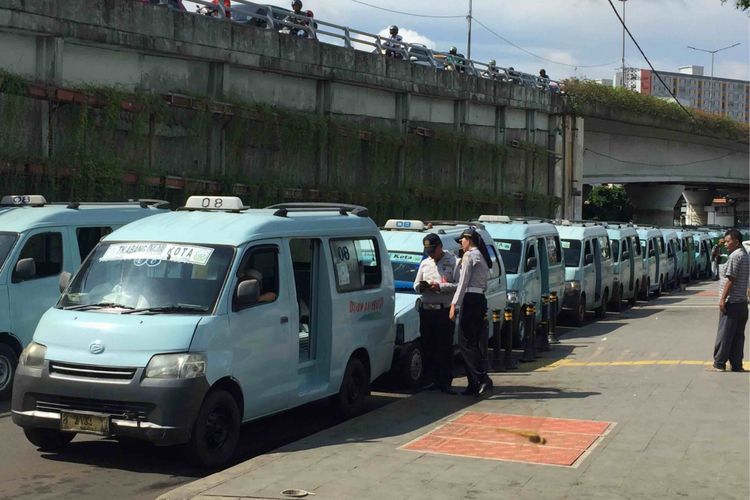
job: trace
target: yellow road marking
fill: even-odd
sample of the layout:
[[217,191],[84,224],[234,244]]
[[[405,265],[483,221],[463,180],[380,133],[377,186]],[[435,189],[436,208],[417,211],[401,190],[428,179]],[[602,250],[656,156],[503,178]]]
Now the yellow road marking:
[[[708,366],[712,365],[712,361],[694,360],[655,360],[612,361],[585,361],[559,360],[546,366],[540,368],[534,371],[550,371],[566,367],[580,367],[599,366],[603,367],[618,366],[643,366],[666,365],[689,365]],[[746,361],[742,363],[744,368],[750,370],[750,361]]]

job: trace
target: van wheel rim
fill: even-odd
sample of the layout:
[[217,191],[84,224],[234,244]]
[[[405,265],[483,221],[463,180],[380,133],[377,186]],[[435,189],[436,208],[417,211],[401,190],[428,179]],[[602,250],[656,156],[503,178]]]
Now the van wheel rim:
[[364,374],[358,371],[354,371],[351,376],[348,393],[349,393],[348,402],[351,404],[355,404],[362,396],[363,391],[362,386],[364,382]]
[[226,442],[230,433],[230,427],[228,411],[224,408],[219,407],[214,409],[207,417],[205,427],[205,437],[206,443],[209,449],[214,450],[220,449]]
[[0,357],[0,391],[6,388],[10,381],[12,368],[9,360],[5,357]]
[[410,363],[410,376],[413,381],[417,381],[421,379],[423,368],[423,361],[421,352],[419,349],[415,349],[411,358]]

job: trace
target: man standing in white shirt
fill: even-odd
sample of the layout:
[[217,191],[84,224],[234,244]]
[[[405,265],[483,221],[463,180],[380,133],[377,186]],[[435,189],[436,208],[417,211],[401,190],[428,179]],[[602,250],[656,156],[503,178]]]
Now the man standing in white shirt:
[[444,251],[438,234],[430,233],[423,240],[424,250],[428,257],[421,261],[414,283],[414,289],[422,295],[419,308],[420,320],[420,331],[423,341],[425,356],[425,380],[428,384],[425,388],[429,390],[439,390],[444,393],[452,395],[457,394],[451,387],[453,377],[452,370],[454,324],[449,317],[450,303],[456,288],[458,272],[457,259],[453,254]]

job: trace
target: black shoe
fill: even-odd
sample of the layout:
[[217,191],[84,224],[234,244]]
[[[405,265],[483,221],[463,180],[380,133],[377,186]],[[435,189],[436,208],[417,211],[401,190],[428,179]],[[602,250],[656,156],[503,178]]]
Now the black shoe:
[[488,381],[490,380],[480,383],[478,390],[476,392],[475,397],[477,398],[481,398],[487,395],[492,392],[493,385],[491,381]]
[[466,389],[461,392],[461,395],[469,396],[473,396],[476,395],[477,391],[477,387],[473,386],[468,386]]
[[445,394],[452,395],[456,395],[457,393],[456,391],[451,388],[451,386],[445,385],[440,387],[440,392]]
[[441,387],[440,385],[434,382],[432,382],[422,387],[422,390],[429,391],[435,391],[440,389]]

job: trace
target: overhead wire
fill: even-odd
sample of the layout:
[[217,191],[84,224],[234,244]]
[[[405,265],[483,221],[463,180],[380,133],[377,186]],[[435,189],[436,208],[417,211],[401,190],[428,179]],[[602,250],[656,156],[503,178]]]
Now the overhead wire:
[[351,0],[352,2],[363,5],[373,8],[389,12],[408,16],[424,18],[432,18],[455,19],[459,19],[457,18],[465,19],[467,15],[431,15],[412,13],[391,9],[372,4],[359,0]]
[[[695,119],[692,113],[683,105],[672,91],[670,87],[665,83],[661,76],[654,67],[632,34],[617,10],[612,0],[608,0],[610,5],[622,26],[649,66],[658,79],[670,95],[674,98],[676,102],[694,123]],[[622,77],[624,81],[625,76],[623,73]]]

